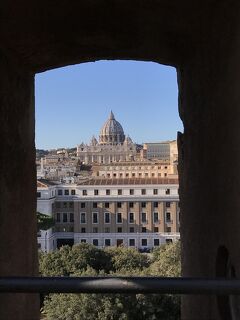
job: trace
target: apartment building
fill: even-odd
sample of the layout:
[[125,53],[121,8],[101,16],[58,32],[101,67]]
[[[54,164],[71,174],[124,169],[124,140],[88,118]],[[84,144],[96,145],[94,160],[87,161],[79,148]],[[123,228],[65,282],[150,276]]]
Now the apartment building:
[[179,202],[178,189],[178,180],[165,178],[137,178],[119,179],[93,178],[78,184],[57,184],[54,186],[50,185],[45,181],[39,181],[41,188],[38,188],[38,208],[45,208],[45,213],[52,215],[55,220],[55,225],[53,229],[46,232],[42,230],[38,238],[39,248],[44,251],[51,251],[62,245],[67,244],[71,245],[82,242],[90,243],[98,247],[115,246],[122,245],[128,247],[134,247],[141,250],[148,250],[167,242],[180,240]]

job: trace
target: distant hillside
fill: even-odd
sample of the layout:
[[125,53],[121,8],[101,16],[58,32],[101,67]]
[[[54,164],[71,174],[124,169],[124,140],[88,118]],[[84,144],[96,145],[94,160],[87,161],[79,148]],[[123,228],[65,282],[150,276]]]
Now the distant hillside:
[[48,154],[49,154],[49,151],[47,150],[40,149],[36,149],[36,158],[39,159],[42,157],[43,157]]

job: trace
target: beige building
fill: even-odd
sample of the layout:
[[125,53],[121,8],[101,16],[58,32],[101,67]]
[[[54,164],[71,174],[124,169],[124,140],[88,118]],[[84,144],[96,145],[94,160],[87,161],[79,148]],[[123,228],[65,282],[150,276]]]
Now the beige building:
[[103,126],[100,132],[99,139],[98,141],[93,135],[93,137],[89,145],[82,143],[77,146],[77,156],[80,161],[85,164],[91,164],[95,163],[104,164],[108,164],[116,162],[129,161],[134,161],[136,158],[137,151],[135,142],[134,144],[130,137],[125,135],[124,131],[121,125],[115,118],[112,112],[111,112],[109,117]]
[[[41,188],[38,192],[38,208],[46,206],[45,214],[49,210],[49,214],[54,216],[56,224],[52,231],[48,233],[44,232],[38,238],[39,247],[43,250],[50,251],[64,244],[71,245],[75,243],[85,242],[93,244],[99,247],[123,245],[127,247],[133,247],[143,250],[148,250],[154,247],[170,241],[177,241],[180,237],[178,179],[159,178],[121,179],[106,179],[94,178],[77,185],[67,185],[57,184],[54,189],[52,184],[48,186],[45,182],[40,184]],[[50,200],[51,205],[47,204]]]
[[144,159],[154,160],[159,159],[164,160],[168,160],[172,162],[177,160],[178,158],[177,141],[175,140],[171,140],[173,141],[153,142],[145,143],[143,144],[143,148],[141,151],[141,158]]

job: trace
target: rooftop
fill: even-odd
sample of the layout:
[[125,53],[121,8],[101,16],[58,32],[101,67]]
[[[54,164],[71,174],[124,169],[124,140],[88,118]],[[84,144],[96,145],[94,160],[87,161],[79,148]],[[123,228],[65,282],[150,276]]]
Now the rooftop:
[[116,179],[100,178],[93,178],[95,179],[90,179],[86,181],[78,183],[78,185],[141,185],[143,184],[148,185],[155,184],[153,185],[162,184],[178,184],[179,180],[178,179],[160,178],[120,178]]

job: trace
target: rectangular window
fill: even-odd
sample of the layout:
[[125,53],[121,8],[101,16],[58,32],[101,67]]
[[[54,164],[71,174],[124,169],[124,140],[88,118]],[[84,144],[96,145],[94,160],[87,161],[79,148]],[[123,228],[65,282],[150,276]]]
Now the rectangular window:
[[98,203],[97,202],[93,202],[93,208],[97,208],[98,207]]
[[117,230],[118,233],[122,233],[122,227],[118,227]]
[[166,229],[167,233],[171,233],[171,227],[167,227],[167,231]]
[[141,192],[142,195],[146,195],[146,189],[142,189]]
[[117,213],[117,223],[122,223],[122,213]]
[[166,207],[169,208],[171,207],[171,203],[170,202],[166,202]]
[[85,208],[85,203],[82,202],[81,204],[81,208]]
[[130,195],[134,195],[134,189],[130,189],[129,191]]
[[93,244],[94,246],[98,246],[98,239],[93,239]]
[[154,246],[159,246],[160,244],[160,243],[159,239],[154,239]]
[[87,190],[83,190],[82,193],[83,196],[87,196]]
[[117,208],[122,208],[122,203],[121,202],[117,202]]
[[96,188],[94,191],[94,195],[96,196],[100,193],[99,192]]
[[141,244],[142,242],[142,246],[147,246],[147,239],[142,239]]
[[142,233],[146,233],[147,231],[146,227],[142,227]]
[[110,189],[106,189],[106,195],[110,195]]
[[166,195],[170,195],[170,189],[166,189],[165,192]]
[[41,192],[37,192],[37,198],[41,198]]
[[110,228],[108,227],[107,226],[104,230],[105,233],[110,233]]
[[63,202],[63,208],[67,208],[67,202]]
[[70,222],[74,222],[74,213],[70,213]]
[[73,208],[74,204],[73,206],[73,202],[69,202],[69,208]]
[[158,194],[158,189],[153,189],[153,194],[156,195]]
[[135,177],[135,173],[132,173],[132,177]]
[[105,208],[109,208],[109,202],[106,202],[105,204]]
[[154,202],[154,208],[158,208],[158,202]]
[[122,189],[118,189],[118,195],[122,195]]
[[134,214],[135,213],[131,212],[129,214],[129,223],[134,223]]
[[97,224],[98,222],[98,213],[97,212],[93,212],[92,215],[92,223]]
[[111,240],[109,239],[105,239],[105,246],[111,246]]
[[166,212],[166,220],[167,222],[171,222],[171,213],[170,212]]
[[105,220],[104,218],[105,222],[106,223],[110,223],[110,213],[109,212],[105,212],[104,217],[105,215]]
[[130,227],[129,230],[130,233],[134,233],[135,229],[134,231],[134,227]]
[[134,203],[132,202],[129,203],[129,208],[134,208]]
[[63,193],[62,190],[58,190],[58,194],[60,197]]
[[86,233],[86,228],[84,227],[82,228],[81,229],[81,233]]
[[147,216],[146,212],[142,212],[141,215],[141,219],[142,223],[147,223]]
[[154,232],[157,233],[159,232],[159,228],[158,227],[154,227]]
[[159,221],[159,216],[158,212],[154,212],[153,215],[153,219],[154,223],[158,223]]
[[93,233],[98,233],[98,228],[97,227],[93,227]]
[[67,213],[63,213],[63,222],[67,222],[68,221],[68,217]]
[[60,208],[61,207],[61,203],[60,202],[56,202],[56,208]]
[[86,239],[81,239],[80,242],[82,243],[86,243]]
[[65,189],[67,190],[64,190],[64,195],[68,196],[69,194],[69,190]]
[[166,244],[171,244],[173,242],[172,239],[166,239]]
[[75,189],[71,190],[71,195],[75,195],[76,193]]
[[142,202],[141,205],[142,208],[146,208],[146,202]]
[[61,220],[61,213],[57,213],[56,216],[56,222],[60,222]]
[[135,239],[129,239],[129,246],[135,246]]
[[81,224],[85,224],[86,222],[86,213],[80,213],[80,222]]

